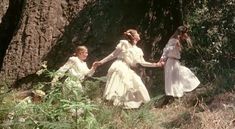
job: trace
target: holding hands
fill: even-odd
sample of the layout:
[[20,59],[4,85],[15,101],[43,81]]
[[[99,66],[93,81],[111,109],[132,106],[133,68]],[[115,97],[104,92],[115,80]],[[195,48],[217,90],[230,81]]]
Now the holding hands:
[[160,58],[160,59],[156,64],[157,67],[164,67],[165,63],[165,60],[162,58]]
[[102,64],[100,61],[95,61],[94,63],[93,61],[92,68],[95,69]]

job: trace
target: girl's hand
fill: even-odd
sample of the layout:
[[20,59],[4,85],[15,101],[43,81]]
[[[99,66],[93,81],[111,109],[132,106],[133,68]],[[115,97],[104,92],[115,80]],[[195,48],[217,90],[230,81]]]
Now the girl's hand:
[[156,63],[156,67],[164,67],[165,63],[165,61],[161,60],[160,60]]
[[92,65],[93,68],[95,69],[102,64],[100,61],[95,61]]
[[165,61],[161,61],[160,63],[162,68],[163,66],[164,68],[165,62]]

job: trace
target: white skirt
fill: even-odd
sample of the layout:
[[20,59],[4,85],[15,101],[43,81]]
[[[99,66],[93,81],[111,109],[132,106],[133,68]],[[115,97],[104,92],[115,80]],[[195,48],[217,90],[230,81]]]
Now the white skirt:
[[176,97],[182,97],[184,92],[189,92],[195,89],[200,83],[200,82],[198,79],[191,70],[186,67],[181,65],[179,61],[179,60],[168,58],[164,70],[165,68],[165,91],[166,95]]
[[141,104],[150,101],[150,97],[148,92],[144,84],[139,76],[124,62],[120,60],[116,60],[111,66],[109,69],[107,77],[107,81],[104,93],[104,99],[113,101],[113,105],[116,106],[121,106],[126,109],[137,108],[139,108]]

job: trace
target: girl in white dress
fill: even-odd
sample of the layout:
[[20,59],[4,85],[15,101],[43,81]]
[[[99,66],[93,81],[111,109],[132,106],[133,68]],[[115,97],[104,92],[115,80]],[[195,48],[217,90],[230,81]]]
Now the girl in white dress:
[[145,103],[150,101],[150,97],[148,92],[143,82],[140,77],[136,74],[137,73],[130,68],[134,67],[138,64],[139,64],[146,67],[160,67],[161,64],[146,62],[143,57],[143,51],[138,47],[136,45],[140,39],[140,37],[137,31],[133,29],[130,29],[125,32],[124,31],[125,40],[120,40],[120,41],[113,52],[98,63],[103,64],[115,58],[117,58],[116,59],[108,70],[107,79],[106,85],[103,97],[107,100],[113,101],[113,105],[116,106],[121,106],[126,109],[137,108],[139,108],[142,103]]
[[88,51],[87,47],[83,46],[78,46],[75,51],[74,56],[70,57],[66,63],[61,67],[57,70],[56,75],[53,79],[52,81],[52,85],[54,85],[57,80],[58,82],[58,79],[64,76],[67,71],[68,78],[66,78],[64,87],[63,88],[63,94],[66,95],[70,95],[70,93],[72,93],[76,95],[80,92],[84,91],[83,90],[81,82],[84,80],[85,76],[92,76],[94,73],[97,66],[97,64],[95,61],[93,64],[91,68],[92,69],[89,69],[85,61],[88,55]]
[[181,65],[179,59],[181,58],[180,55],[182,47],[181,42],[181,41],[185,40],[190,43],[191,43],[190,37],[187,34],[188,28],[184,26],[180,26],[171,37],[165,47],[162,55],[159,62],[160,63],[166,66],[164,66],[165,78],[165,92],[166,96],[178,97],[182,97],[184,92],[189,92],[195,89],[200,83],[200,82],[197,77],[193,74],[191,70],[186,67]]

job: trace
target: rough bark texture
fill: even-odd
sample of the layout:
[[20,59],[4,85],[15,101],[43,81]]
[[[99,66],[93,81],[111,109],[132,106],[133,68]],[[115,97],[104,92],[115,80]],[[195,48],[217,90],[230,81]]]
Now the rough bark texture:
[[0,0],[0,25],[2,21],[2,18],[5,14],[7,10],[9,5],[9,1],[7,0]]
[[[87,63],[90,63],[96,59],[100,59],[108,54],[114,49],[124,30],[131,28],[136,28],[141,34],[142,40],[140,44],[146,54],[146,58],[151,58],[160,57],[154,53],[161,51],[167,40],[174,30],[181,22],[178,18],[181,14],[179,9],[177,7],[180,3],[169,0],[163,1],[165,2],[153,0],[149,1],[143,0],[137,0],[134,2],[130,0],[107,1],[103,0],[98,1],[92,0],[52,0],[27,0],[22,7],[23,11],[21,17],[18,27],[14,29],[14,35],[9,43],[8,48],[5,54],[0,76],[3,81],[10,81],[10,85],[16,82],[16,86],[24,82],[31,81],[34,76],[36,71],[40,69],[40,65],[44,60],[48,61],[49,68],[55,69],[62,65],[72,53],[74,47],[81,44],[88,46],[91,53]],[[102,69],[101,73],[106,70]]]
[[[8,49],[9,42],[10,42],[13,35],[14,31],[15,30],[17,26],[21,15],[23,3],[24,3],[24,0],[20,0],[14,1],[16,0],[11,0],[7,2],[5,1],[4,0],[2,4],[3,8],[4,14],[2,17],[0,25],[0,42],[1,40],[0,49],[0,67],[2,66],[3,58],[5,54],[7,47]],[[6,10],[5,8],[7,8],[7,12]]]
[[57,0],[50,1],[52,0],[42,0],[38,1],[30,0],[25,3],[20,23],[18,22],[19,28],[15,30],[15,34],[11,40],[5,56],[1,72],[1,78],[7,81],[14,82],[20,79],[26,78],[35,73],[40,67],[41,62],[44,56],[49,52],[52,47],[57,41],[62,34],[64,30],[64,28],[68,22],[69,15],[64,13],[69,12],[68,4],[70,4],[65,1]]
[[[4,33],[3,26],[5,26],[2,22],[2,21],[4,18],[5,15],[6,17],[6,13],[9,6],[9,1],[7,0],[0,0],[0,33]],[[0,67],[1,69],[2,64],[6,49],[7,49],[8,44],[6,44],[2,41],[4,41],[3,38],[2,34],[0,34],[1,35],[0,38]]]

